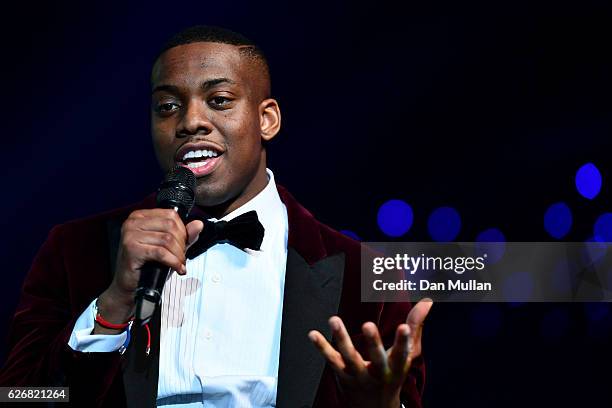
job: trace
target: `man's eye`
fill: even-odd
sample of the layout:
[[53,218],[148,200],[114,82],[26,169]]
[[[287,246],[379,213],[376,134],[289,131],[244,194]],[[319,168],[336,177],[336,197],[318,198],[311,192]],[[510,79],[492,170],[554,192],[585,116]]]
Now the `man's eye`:
[[164,113],[171,112],[179,108],[178,104],[167,102],[169,103],[165,103],[157,105],[156,110],[159,113]]
[[226,106],[231,100],[228,98],[221,96],[214,96],[210,101],[211,105],[218,107]]

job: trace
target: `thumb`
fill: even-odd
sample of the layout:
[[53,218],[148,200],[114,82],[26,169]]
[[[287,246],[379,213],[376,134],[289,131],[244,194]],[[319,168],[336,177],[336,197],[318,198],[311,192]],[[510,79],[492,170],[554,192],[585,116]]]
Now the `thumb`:
[[194,220],[186,225],[187,234],[187,238],[188,242],[187,241],[186,249],[187,249],[196,242],[204,226],[203,222],[199,220]]
[[432,298],[424,298],[415,305],[413,307],[409,313],[406,322],[410,329],[411,352],[411,357],[414,358],[418,357],[421,353],[421,341],[423,324],[433,304]]

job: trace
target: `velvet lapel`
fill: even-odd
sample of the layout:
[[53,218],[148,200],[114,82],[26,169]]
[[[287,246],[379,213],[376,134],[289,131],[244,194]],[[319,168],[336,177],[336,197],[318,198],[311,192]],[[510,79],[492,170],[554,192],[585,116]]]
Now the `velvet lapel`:
[[306,335],[315,328],[328,338],[332,335],[326,320],[337,313],[341,294],[345,258],[343,253],[328,255],[321,237],[319,225],[309,212],[305,209],[281,186],[277,186],[281,199],[287,208],[289,223],[288,251],[283,304],[277,398],[277,407],[308,407],[312,406],[319,385],[325,362]]
[[307,337],[308,331],[316,329],[330,339],[331,332],[327,323],[328,318],[337,313],[339,297],[342,286],[342,274],[344,267],[344,254],[338,254],[325,258],[310,267],[294,248],[289,247],[288,252],[282,320],[277,396],[277,407],[308,407],[312,406],[320,381],[325,362]]
[[[127,408],[152,408],[156,406],[159,364],[160,318],[161,308],[158,308],[151,320],[149,326],[151,333],[151,347],[150,354],[146,356],[147,333],[145,328],[133,326],[131,331],[132,337],[129,345],[123,357],[122,365],[124,389],[126,397]],[[121,226],[127,215],[123,218],[108,219],[107,226],[111,264],[114,269],[121,233]]]

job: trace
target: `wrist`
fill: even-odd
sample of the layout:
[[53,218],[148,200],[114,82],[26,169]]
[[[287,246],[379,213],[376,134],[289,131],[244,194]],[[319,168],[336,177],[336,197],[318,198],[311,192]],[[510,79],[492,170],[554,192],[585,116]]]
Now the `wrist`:
[[98,300],[98,306],[106,307],[113,309],[110,311],[117,314],[126,313],[133,314],[135,307],[135,293],[119,289],[113,283],[101,294]]
[[[119,297],[109,288],[98,297],[97,304],[97,310],[100,316],[102,316],[104,321],[114,324],[120,325],[129,322],[134,313],[135,306],[132,298],[129,302],[125,299]],[[118,334],[125,330],[123,329],[115,329],[101,326],[98,322],[95,322],[94,330],[92,334]]]

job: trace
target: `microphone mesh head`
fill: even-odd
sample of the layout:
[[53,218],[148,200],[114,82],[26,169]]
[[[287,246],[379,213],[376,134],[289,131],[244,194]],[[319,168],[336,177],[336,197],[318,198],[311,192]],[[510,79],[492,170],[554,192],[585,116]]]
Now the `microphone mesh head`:
[[174,168],[169,171],[159,189],[157,195],[157,206],[160,208],[171,208],[178,207],[180,216],[184,220],[191,210],[195,202],[195,198],[196,178],[192,171],[177,164]]
[[166,183],[182,183],[194,189],[196,184],[196,178],[193,172],[187,168],[179,165],[175,165],[167,174],[165,180]]

